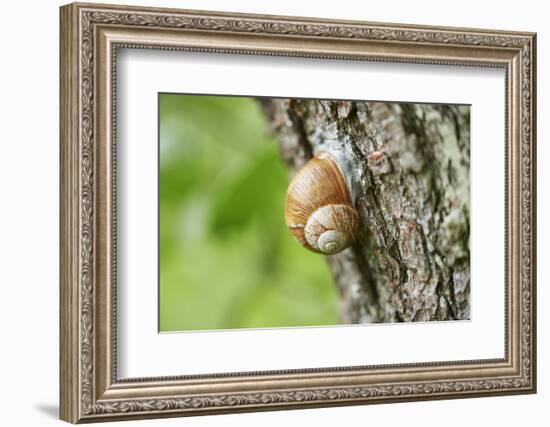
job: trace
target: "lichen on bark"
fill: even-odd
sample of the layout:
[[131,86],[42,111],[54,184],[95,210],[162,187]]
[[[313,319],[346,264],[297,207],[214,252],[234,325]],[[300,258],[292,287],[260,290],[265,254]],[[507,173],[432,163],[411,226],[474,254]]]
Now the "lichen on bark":
[[358,323],[470,319],[470,265],[469,232],[470,193],[469,106],[452,105],[283,99],[262,99],[261,103],[273,131],[278,139],[282,158],[292,171],[297,171],[315,152],[328,148],[345,149],[353,168],[354,180],[357,184],[355,206],[360,216],[360,227],[354,246],[338,254],[326,257],[341,296],[341,317],[345,323]]

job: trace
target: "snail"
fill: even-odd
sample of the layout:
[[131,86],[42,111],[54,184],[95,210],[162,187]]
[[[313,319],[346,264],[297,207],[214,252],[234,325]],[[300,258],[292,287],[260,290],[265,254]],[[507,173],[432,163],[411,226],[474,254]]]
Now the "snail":
[[288,228],[294,237],[305,247],[315,252],[326,254],[335,254],[350,246],[353,242],[359,223],[359,216],[352,204],[352,196],[342,169],[335,157],[326,152],[320,152],[311,159],[299,170],[291,181],[286,194],[285,207],[285,217]]

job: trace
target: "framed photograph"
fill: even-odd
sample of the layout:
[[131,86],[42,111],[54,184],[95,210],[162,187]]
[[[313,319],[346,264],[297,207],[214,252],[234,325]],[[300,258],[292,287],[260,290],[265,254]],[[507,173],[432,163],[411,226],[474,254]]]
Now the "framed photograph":
[[536,389],[536,348],[535,33],[529,33],[87,4],[72,4],[61,7],[61,156],[60,417],[72,423],[297,408],[533,393]]

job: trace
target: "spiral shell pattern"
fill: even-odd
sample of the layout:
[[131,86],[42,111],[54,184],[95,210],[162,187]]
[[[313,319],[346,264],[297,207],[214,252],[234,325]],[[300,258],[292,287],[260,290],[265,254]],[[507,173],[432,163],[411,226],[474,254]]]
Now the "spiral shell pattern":
[[322,152],[317,155],[309,161],[296,173],[289,186],[286,197],[285,206],[285,219],[292,234],[303,246],[313,251],[326,254],[334,254],[352,245],[359,221],[357,211],[353,208],[349,188],[344,176],[335,159],[327,153]]

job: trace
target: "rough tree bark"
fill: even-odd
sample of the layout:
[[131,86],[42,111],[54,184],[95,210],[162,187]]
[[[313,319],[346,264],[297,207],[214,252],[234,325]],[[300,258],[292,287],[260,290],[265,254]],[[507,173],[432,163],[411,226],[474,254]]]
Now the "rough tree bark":
[[261,101],[272,128],[279,140],[282,158],[293,171],[297,170],[316,152],[328,146],[347,150],[359,187],[356,204],[361,224],[355,245],[339,254],[326,257],[341,295],[341,315],[344,322],[357,323],[470,319],[469,187],[470,154],[469,147],[469,108],[461,106],[392,103],[273,99]]

